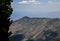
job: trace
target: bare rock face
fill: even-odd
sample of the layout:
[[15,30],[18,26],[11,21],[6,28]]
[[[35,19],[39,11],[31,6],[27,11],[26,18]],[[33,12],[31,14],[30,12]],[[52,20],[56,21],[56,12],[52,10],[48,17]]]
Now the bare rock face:
[[[56,18],[30,18],[26,16],[27,17],[24,17],[18,20],[14,21],[10,27],[9,31],[13,31],[12,32],[11,38],[13,35],[19,35],[20,34],[24,35],[24,39],[23,37],[22,41],[49,41],[54,38],[58,36],[60,36],[60,19]],[[19,39],[19,41],[20,41],[20,40]]]

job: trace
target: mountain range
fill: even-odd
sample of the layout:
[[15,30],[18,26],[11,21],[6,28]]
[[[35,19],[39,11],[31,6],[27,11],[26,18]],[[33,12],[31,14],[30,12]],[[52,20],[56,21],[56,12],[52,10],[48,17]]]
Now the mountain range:
[[9,29],[9,32],[12,31],[12,33],[10,37],[15,41],[51,41],[55,38],[58,37],[60,37],[60,19],[58,18],[35,18],[37,17],[33,18],[31,18],[26,16],[17,20],[12,23]]

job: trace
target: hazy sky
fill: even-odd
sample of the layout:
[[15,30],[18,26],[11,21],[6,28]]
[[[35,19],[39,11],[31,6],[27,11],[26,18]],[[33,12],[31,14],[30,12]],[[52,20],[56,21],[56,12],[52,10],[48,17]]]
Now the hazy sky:
[[16,20],[14,19],[18,19],[25,16],[34,17],[41,17],[54,18],[60,18],[60,0],[13,0],[12,6],[13,10],[13,12],[11,18],[11,19]]

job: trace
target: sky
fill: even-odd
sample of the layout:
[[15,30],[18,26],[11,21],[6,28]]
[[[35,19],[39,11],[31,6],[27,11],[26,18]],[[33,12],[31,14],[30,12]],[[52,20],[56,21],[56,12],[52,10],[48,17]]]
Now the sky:
[[60,18],[60,0],[13,0],[13,1],[11,5],[13,9],[13,11],[11,17],[12,20],[16,20],[21,18],[25,16],[32,17],[40,17],[53,18]]

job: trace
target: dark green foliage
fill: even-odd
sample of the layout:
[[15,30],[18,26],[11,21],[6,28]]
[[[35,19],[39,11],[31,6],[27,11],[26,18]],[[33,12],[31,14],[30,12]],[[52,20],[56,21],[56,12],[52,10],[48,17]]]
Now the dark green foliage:
[[13,9],[12,11],[11,4],[12,0],[0,0],[0,41],[9,41],[9,39],[8,38],[11,33],[12,32],[8,33],[9,27],[12,22],[11,20],[10,22],[10,18],[9,18],[12,13]]
[[24,39],[24,35],[22,34],[16,34],[18,35],[14,35],[10,37],[11,41],[22,41]]
[[60,38],[56,38],[54,39],[52,40],[54,41],[60,41]]

